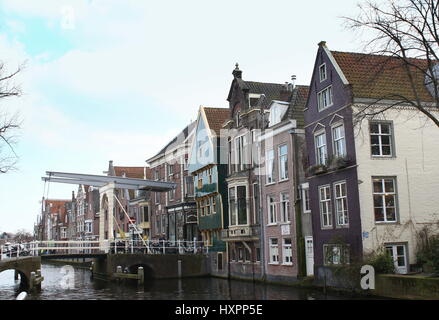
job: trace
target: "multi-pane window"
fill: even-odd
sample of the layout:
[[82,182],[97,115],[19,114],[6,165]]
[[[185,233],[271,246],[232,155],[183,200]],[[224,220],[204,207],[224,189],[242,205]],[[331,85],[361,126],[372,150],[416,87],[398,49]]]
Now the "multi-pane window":
[[370,122],[370,133],[371,149],[371,153],[373,157],[393,157],[392,134],[392,124],[387,122]]
[[315,137],[316,158],[316,161],[317,165],[325,165],[327,160],[327,151],[326,140],[326,136],[325,132],[321,132],[323,133],[316,134]]
[[283,239],[282,255],[283,257],[283,264],[288,265],[292,265],[292,242],[290,238],[285,238],[287,239]]
[[288,179],[288,153],[287,155],[288,150],[287,145],[283,145],[279,147],[279,176],[280,174],[279,180],[283,180]]
[[162,217],[161,228],[161,232],[164,233],[166,232],[166,215],[163,214]]
[[324,261],[325,265],[332,265],[349,264],[350,259],[349,254],[349,246],[347,245],[335,244],[326,244],[323,246],[324,252]]
[[228,140],[228,172],[229,174],[233,173],[234,169],[233,171],[234,165],[232,159],[232,141],[230,137]]
[[335,198],[335,205],[336,217],[337,225],[340,226],[347,226],[348,224],[348,216],[347,197],[346,182],[342,182],[334,184]]
[[275,263],[275,264],[279,263],[279,254],[278,243],[278,239],[276,238],[270,238],[270,242],[269,243],[270,247],[269,252],[270,250],[270,263]]
[[174,165],[172,164],[167,164],[167,167],[168,175],[173,175],[174,171],[173,173],[174,169]]
[[373,190],[374,212],[376,222],[397,222],[396,207],[397,194],[396,191],[396,182],[395,178],[373,178]]
[[208,176],[208,183],[211,184],[212,184],[212,168],[210,168],[207,170]]
[[331,201],[330,186],[323,186],[319,188],[320,209],[322,228],[332,227],[332,220],[331,205]]
[[321,82],[327,79],[326,65],[325,63],[321,65],[320,64],[319,70],[319,74],[320,82]]
[[229,202],[230,220],[230,225],[232,225],[232,226],[237,224],[237,209],[235,195],[235,188],[233,187],[231,188],[229,188]]
[[332,90],[332,86],[330,86],[317,93],[318,103],[318,110],[321,111],[325,109],[333,104],[333,97]]
[[282,222],[289,222],[290,220],[290,211],[289,194],[287,193],[281,193],[280,198],[281,216]]
[[310,207],[310,203],[309,188],[305,188],[301,191],[303,191],[302,196],[303,194],[303,209],[304,213],[309,213],[311,211]]
[[274,181],[274,151],[272,150],[268,150],[266,156],[266,170],[267,178],[266,182],[269,183],[273,183]]
[[235,138],[235,146],[236,156],[235,154],[237,171],[243,170],[245,168],[246,160],[245,147],[247,143],[246,139],[246,135]]
[[344,157],[346,154],[346,147],[345,136],[344,127],[343,125],[339,125],[332,128],[333,144],[333,149],[334,156],[339,157]]
[[268,196],[267,199],[268,214],[269,224],[274,224],[277,222],[276,211],[276,207],[275,200],[273,196]]

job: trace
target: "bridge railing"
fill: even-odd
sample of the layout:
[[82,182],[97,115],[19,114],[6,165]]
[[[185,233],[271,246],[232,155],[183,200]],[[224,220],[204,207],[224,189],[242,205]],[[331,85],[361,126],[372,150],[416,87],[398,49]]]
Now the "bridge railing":
[[49,254],[91,254],[102,253],[117,254],[126,253],[161,254],[207,254],[210,248],[204,245],[204,241],[187,241],[177,240],[173,241],[167,240],[142,240],[120,239],[116,239],[111,241],[107,240],[103,242],[97,240],[89,241],[77,240],[55,241],[36,241],[20,244],[18,252],[12,253],[14,256],[33,255],[33,256]]

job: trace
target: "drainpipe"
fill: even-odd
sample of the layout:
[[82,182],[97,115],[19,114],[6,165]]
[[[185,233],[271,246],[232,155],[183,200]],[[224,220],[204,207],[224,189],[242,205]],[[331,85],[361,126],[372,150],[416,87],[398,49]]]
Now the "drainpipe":
[[291,136],[291,140],[293,159],[293,173],[294,177],[293,181],[294,199],[295,216],[296,220],[295,226],[296,230],[296,239],[297,257],[298,277],[306,277],[306,267],[304,267],[305,257],[304,242],[302,226],[302,219],[301,215],[302,209],[302,202],[298,196],[299,188],[299,163],[298,150],[297,137],[295,129],[288,130]]

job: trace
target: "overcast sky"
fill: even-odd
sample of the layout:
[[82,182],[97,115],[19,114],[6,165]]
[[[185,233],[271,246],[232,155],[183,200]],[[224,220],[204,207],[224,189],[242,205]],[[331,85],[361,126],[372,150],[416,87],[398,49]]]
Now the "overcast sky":
[[[325,40],[330,49],[342,51],[362,51],[362,45],[357,35],[345,29],[341,16],[358,14],[357,1],[349,0],[325,1],[266,0],[232,1],[183,0],[168,1],[113,0],[6,0],[0,2],[0,58],[11,71],[26,60],[26,68],[17,79],[25,95],[17,99],[0,101],[0,110],[19,111],[24,122],[16,152],[21,156],[17,171],[0,176],[0,230],[13,232],[20,228],[31,230],[39,212],[44,185],[41,179],[46,170],[98,174],[107,169],[109,160],[114,160],[115,165],[141,166],[190,121],[195,119],[199,105],[227,107],[227,96],[235,63],[239,62],[245,80],[282,83],[290,80],[291,75],[297,75],[297,84],[309,84],[318,42]],[[70,198],[74,185],[50,184],[49,197],[61,199]]]

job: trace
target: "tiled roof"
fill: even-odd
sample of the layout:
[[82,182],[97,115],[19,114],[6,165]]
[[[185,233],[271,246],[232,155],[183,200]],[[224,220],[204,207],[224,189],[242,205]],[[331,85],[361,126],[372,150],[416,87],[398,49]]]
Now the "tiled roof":
[[50,208],[49,212],[51,213],[49,214],[53,214],[61,212],[61,213],[65,212],[65,204],[71,201],[69,200],[59,200],[45,199],[45,205],[46,209],[48,207]]
[[114,166],[115,174],[117,176],[123,177],[124,172],[127,178],[131,178],[144,179],[144,167],[126,167]]
[[[402,61],[397,58],[388,56],[344,52],[330,51],[337,62],[348,81],[352,85],[354,97],[363,98],[398,100],[397,96],[403,96],[413,101],[416,98],[410,85],[409,79]],[[410,67],[413,72],[415,85],[421,101],[428,102],[434,101],[432,97],[425,86],[424,81],[424,74],[414,66]],[[427,69],[427,61],[419,59],[410,59],[409,62],[423,69]]]
[[214,131],[217,136],[219,136],[222,125],[229,117],[230,112],[228,108],[222,108],[204,107],[204,111],[209,125],[210,129]]
[[250,92],[248,93],[262,94],[266,95],[263,101],[261,101],[261,105],[264,109],[269,106],[272,100],[279,100],[281,95],[280,93],[283,88],[283,84],[272,83],[268,83],[249,81],[245,81],[238,78],[237,80],[241,88]]
[[287,112],[284,117],[285,120],[287,118],[292,119],[296,119],[298,128],[303,128],[304,124],[304,109],[306,104],[309,91],[309,86],[297,85],[291,96],[289,100],[290,104],[289,108]]
[[196,121],[193,121],[187,126],[174,138],[163,148],[155,155],[151,158],[146,161],[149,162],[153,159],[160,155],[165,154],[166,151],[172,149],[183,142],[189,135],[195,127]]

